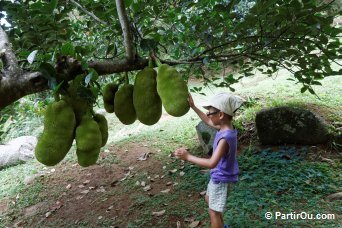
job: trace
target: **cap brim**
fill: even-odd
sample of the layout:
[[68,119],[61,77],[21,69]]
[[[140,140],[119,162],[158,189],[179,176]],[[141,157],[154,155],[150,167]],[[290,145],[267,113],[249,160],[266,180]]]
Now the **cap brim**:
[[206,109],[208,109],[213,106],[208,102],[205,102],[201,104],[202,107]]

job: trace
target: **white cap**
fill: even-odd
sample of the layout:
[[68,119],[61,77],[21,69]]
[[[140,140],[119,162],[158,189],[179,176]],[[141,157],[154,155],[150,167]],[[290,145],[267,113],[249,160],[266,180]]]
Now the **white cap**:
[[213,107],[231,116],[234,116],[237,109],[241,107],[241,106],[245,101],[243,98],[239,97],[239,96],[224,92],[222,92],[215,95],[207,102],[202,106],[206,109],[210,109],[208,108]]

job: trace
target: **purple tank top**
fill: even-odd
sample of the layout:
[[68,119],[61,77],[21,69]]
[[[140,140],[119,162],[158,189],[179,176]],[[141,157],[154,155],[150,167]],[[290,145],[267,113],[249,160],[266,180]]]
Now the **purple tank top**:
[[211,179],[215,182],[225,182],[223,183],[232,182],[237,182],[238,180],[239,169],[238,164],[236,159],[237,143],[237,130],[226,130],[222,131],[217,131],[214,141],[213,148],[213,152],[214,154],[219,141],[224,138],[228,144],[229,146],[229,152],[224,155],[223,156],[215,168],[211,169],[210,173]]

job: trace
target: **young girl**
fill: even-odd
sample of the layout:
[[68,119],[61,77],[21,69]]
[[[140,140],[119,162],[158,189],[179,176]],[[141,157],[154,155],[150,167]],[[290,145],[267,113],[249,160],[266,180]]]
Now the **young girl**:
[[237,131],[232,124],[235,111],[241,106],[244,101],[242,98],[228,93],[219,93],[212,98],[204,108],[208,110],[206,114],[204,113],[196,107],[190,94],[188,100],[190,106],[205,123],[219,130],[215,137],[213,145],[213,154],[210,159],[200,158],[190,154],[185,148],[180,148],[175,151],[174,155],[178,158],[198,165],[204,167],[210,168],[210,180],[208,184],[205,199],[209,207],[209,214],[212,228],[222,228],[224,223],[223,220],[223,213],[230,188],[232,183],[236,183],[238,179],[239,170],[236,158],[237,142]]

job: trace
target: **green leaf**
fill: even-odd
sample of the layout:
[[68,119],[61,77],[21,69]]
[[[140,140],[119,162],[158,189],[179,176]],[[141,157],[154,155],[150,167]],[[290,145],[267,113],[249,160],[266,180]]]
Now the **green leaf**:
[[311,85],[321,85],[322,87],[322,84],[318,81],[313,81],[312,80]]
[[54,67],[50,64],[46,62],[42,62],[44,63],[41,63],[39,67],[39,71],[43,74],[44,77],[48,79],[52,78],[56,78],[56,72]]
[[71,42],[68,42],[64,44],[61,48],[61,53],[62,55],[73,56],[75,55],[75,51],[74,47]]
[[125,7],[128,7],[132,5],[133,1],[134,0],[124,0]]
[[301,93],[304,93],[309,87],[306,85],[304,85],[301,89]]

